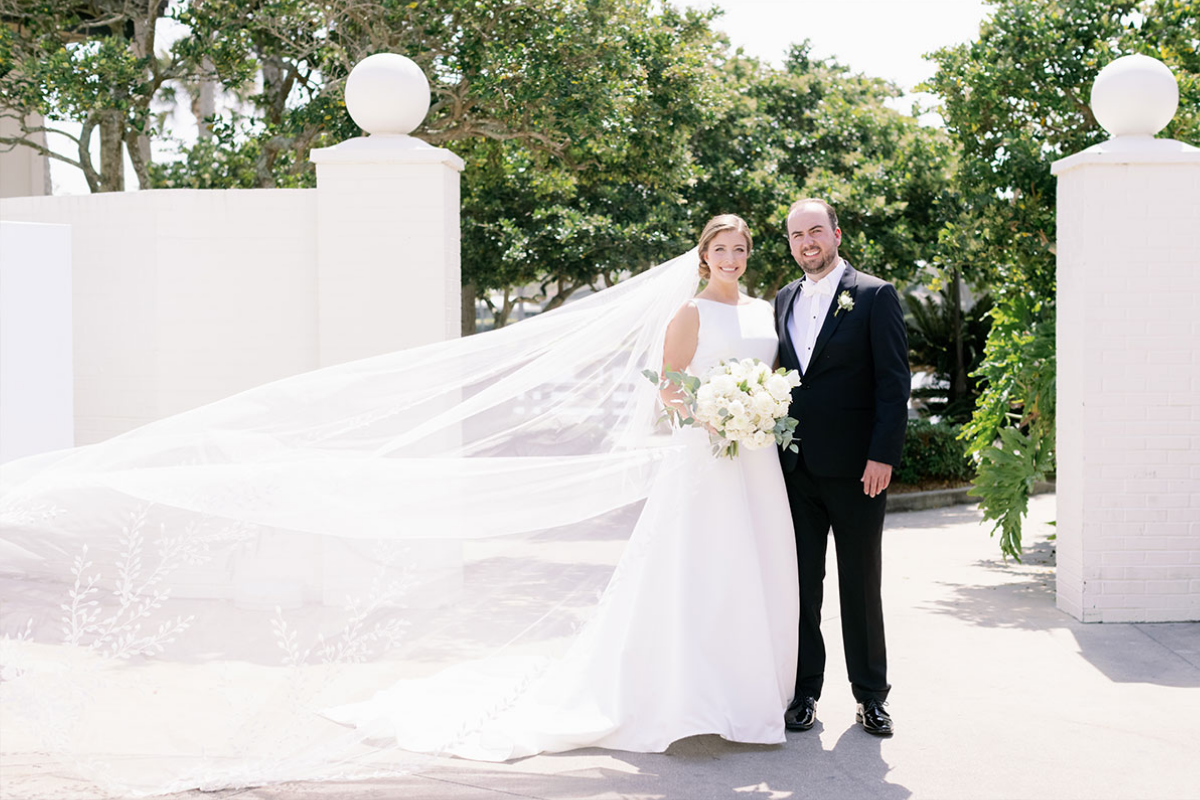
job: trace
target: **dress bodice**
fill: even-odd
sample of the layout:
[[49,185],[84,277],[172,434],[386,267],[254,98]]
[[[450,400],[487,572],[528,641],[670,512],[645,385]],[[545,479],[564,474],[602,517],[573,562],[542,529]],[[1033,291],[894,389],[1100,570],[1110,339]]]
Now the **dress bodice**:
[[764,300],[755,299],[747,303],[732,305],[700,298],[693,298],[701,318],[696,351],[686,371],[690,374],[701,377],[713,367],[732,358],[742,359],[756,358],[770,366],[774,364],[778,347],[773,306]]

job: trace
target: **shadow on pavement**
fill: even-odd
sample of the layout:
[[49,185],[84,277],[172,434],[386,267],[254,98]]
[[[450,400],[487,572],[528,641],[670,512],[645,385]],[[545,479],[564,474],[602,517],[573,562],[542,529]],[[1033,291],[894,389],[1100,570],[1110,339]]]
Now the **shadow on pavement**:
[[976,561],[975,566],[997,575],[1001,579],[994,583],[960,584],[943,581],[938,583],[951,591],[949,597],[931,601],[925,606],[935,612],[954,616],[975,626],[1039,631],[1066,630],[1073,636],[1081,656],[1114,682],[1147,683],[1166,686],[1200,688],[1200,623],[1082,623],[1056,608],[1054,542],[1040,541],[1026,549],[1022,562],[993,559]]
[[[788,745],[771,746],[731,743],[714,736],[695,736],[674,743],[665,754],[609,753],[637,771],[599,769],[553,775],[498,775],[482,785],[503,786],[504,790],[532,796],[571,797],[652,797],[667,800],[705,800],[721,798],[768,798],[778,800],[820,797],[824,800],[849,800],[853,798],[877,798],[881,800],[907,800],[913,793],[905,787],[886,781],[891,768],[882,755],[882,740],[865,733],[856,725],[846,730],[831,749],[823,749],[820,722],[813,731],[789,735]],[[570,755],[604,755],[607,751],[585,750]],[[551,762],[556,756],[542,756]]]

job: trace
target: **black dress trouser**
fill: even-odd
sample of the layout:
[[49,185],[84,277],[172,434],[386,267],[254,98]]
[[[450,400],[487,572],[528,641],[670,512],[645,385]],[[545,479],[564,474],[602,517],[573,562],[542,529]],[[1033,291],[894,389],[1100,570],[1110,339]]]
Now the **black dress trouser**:
[[828,534],[832,527],[837,563],[840,606],[846,665],[854,696],[859,703],[871,698],[885,700],[890,688],[886,675],[886,653],[881,596],[881,545],[886,502],[886,491],[872,498],[864,493],[861,479],[813,476],[801,456],[794,471],[784,473],[796,536],[800,595],[799,650],[795,697],[820,698],[826,662],[826,651],[820,628]]

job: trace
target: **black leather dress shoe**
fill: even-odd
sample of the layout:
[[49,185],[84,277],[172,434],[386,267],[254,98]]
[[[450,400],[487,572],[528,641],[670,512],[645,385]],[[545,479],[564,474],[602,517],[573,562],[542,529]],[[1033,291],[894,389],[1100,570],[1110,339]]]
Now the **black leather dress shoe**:
[[784,720],[786,729],[792,731],[803,731],[812,728],[816,720],[815,714],[816,700],[811,697],[800,697],[793,701],[785,711]]
[[870,699],[857,705],[856,720],[869,733],[882,736],[889,736],[893,734],[894,730],[893,722],[889,715],[884,708],[884,702],[876,699]]

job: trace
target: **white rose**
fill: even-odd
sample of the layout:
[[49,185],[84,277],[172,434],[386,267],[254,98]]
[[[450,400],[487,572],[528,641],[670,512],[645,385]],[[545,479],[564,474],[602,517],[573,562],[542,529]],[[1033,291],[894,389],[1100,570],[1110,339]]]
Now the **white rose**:
[[737,389],[737,381],[730,375],[724,374],[713,377],[710,384],[713,388],[714,392],[721,395],[732,395]]
[[741,444],[748,449],[762,449],[763,445],[760,442],[761,432],[753,432],[742,439]]
[[769,393],[759,393],[753,399],[752,405],[755,412],[760,415],[766,417],[775,417],[777,402]]
[[730,414],[724,424],[728,429],[737,430],[746,430],[750,425],[750,421],[745,413],[735,414],[730,409]]
[[785,377],[780,375],[771,375],[766,380],[765,387],[769,393],[775,400],[780,401],[790,398],[791,385]]

